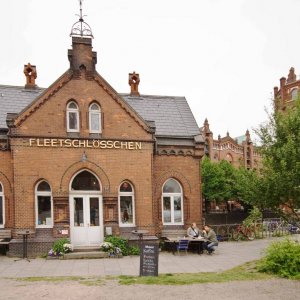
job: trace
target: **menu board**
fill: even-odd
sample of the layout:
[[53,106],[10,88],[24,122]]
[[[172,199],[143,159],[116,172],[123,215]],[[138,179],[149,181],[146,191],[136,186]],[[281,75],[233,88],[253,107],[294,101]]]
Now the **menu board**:
[[159,251],[158,246],[157,244],[142,244],[142,246],[140,256],[140,276],[158,276],[158,255]]

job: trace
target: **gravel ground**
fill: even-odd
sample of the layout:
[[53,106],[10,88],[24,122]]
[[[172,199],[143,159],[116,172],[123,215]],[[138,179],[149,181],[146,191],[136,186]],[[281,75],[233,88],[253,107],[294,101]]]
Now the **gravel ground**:
[[80,299],[90,299],[113,300],[118,299],[127,300],[144,299],[142,300],[155,299],[173,299],[203,299],[207,300],[211,299],[216,300],[238,299],[245,300],[264,300],[268,299],[277,300],[292,300],[299,299],[300,291],[300,282],[296,281],[281,279],[277,279],[257,281],[248,281],[221,283],[199,284],[180,286],[140,285],[133,285],[123,286],[118,284],[116,280],[105,280],[101,285],[86,286],[76,281],[50,282],[43,281],[39,282],[28,282],[11,279],[0,279],[0,300],[16,299],[29,300],[36,299],[56,299],[63,300],[70,299],[75,300]]

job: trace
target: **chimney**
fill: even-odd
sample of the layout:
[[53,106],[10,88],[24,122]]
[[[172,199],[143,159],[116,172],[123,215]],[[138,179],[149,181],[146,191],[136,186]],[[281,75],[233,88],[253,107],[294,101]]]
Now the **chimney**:
[[250,133],[248,129],[247,129],[245,134],[246,138],[246,142],[251,142]]
[[140,82],[139,74],[136,74],[134,71],[133,73],[129,73],[129,84],[131,88],[131,90],[130,95],[133,96],[140,96],[138,89],[138,86]]
[[277,95],[279,90],[277,86],[275,86],[274,89],[274,99],[276,99]]
[[284,108],[286,100],[285,97],[286,99],[285,95],[286,97],[286,89],[285,87],[286,83],[286,79],[287,78],[284,77],[280,78],[280,94],[282,105],[283,109]]
[[296,77],[295,70],[292,66],[289,71],[287,82],[287,83],[291,83],[296,81]]
[[73,36],[72,39],[72,49],[68,49],[68,58],[70,62],[70,69],[74,71],[85,71],[93,73],[95,70],[95,66],[97,62],[97,53],[93,51],[92,50],[92,40],[91,38],[83,37],[77,37]]
[[36,88],[35,81],[35,80],[37,77],[36,66],[31,65],[29,62],[27,65],[24,65],[24,71],[23,71],[26,77],[26,81],[25,88],[28,89],[32,89]]

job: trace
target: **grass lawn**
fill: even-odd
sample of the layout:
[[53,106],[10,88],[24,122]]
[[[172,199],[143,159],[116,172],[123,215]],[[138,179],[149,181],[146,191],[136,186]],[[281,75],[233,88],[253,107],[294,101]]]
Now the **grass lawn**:
[[166,274],[162,274],[156,277],[148,276],[143,277],[133,276],[123,276],[125,275],[114,277],[110,276],[104,277],[81,277],[77,276],[71,277],[64,276],[58,277],[32,277],[20,278],[16,280],[29,282],[44,281],[52,282],[75,281],[81,284],[87,285],[89,286],[105,284],[105,280],[118,280],[120,284],[124,285],[135,284],[147,284],[170,285],[185,285],[205,283],[217,283],[233,281],[265,280],[267,279],[278,278],[274,275],[258,272],[256,268],[257,262],[253,261],[223,272],[188,273]]
[[250,262],[245,264],[226,271],[220,272],[191,273],[169,274],[163,274],[156,277],[147,277],[125,276],[119,276],[119,283],[124,285],[129,284],[148,284],[171,285],[185,285],[190,284],[209,283],[213,283],[233,281],[261,280],[276,278],[276,276],[264,273],[261,273],[256,270],[256,262]]

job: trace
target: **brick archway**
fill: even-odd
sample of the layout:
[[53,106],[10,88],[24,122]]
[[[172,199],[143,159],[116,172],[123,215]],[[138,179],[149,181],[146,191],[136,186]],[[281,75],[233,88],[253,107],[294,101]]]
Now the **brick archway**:
[[96,174],[101,182],[102,188],[102,190],[104,194],[109,192],[110,190],[110,182],[108,177],[104,170],[98,165],[90,161],[87,160],[83,162],[81,161],[77,162],[69,166],[65,171],[60,181],[60,185],[59,189],[60,193],[68,193],[69,191],[69,185],[70,181],[74,175],[76,173],[82,169],[88,170]]
[[12,192],[12,186],[10,181],[6,175],[0,171],[0,182],[1,182],[4,189],[6,190],[5,186],[6,187],[9,187],[9,192]]
[[191,191],[191,186],[189,182],[185,176],[180,172],[175,170],[170,170],[165,172],[159,177],[157,179],[155,182],[155,189],[154,191],[155,195],[160,194],[162,186],[165,181],[170,178],[173,178],[179,181],[179,182],[182,186],[183,190],[183,192],[187,197],[190,195]]
[[161,174],[161,176],[157,178],[155,182],[154,191],[154,198],[155,196],[154,207],[155,215],[156,215],[159,221],[158,230],[162,230],[162,218],[161,203],[162,187],[165,182],[169,179],[172,178],[178,181],[181,185],[183,190],[184,220],[188,220],[190,217],[190,207],[191,187],[190,183],[186,177],[180,172],[176,170],[170,170]]

